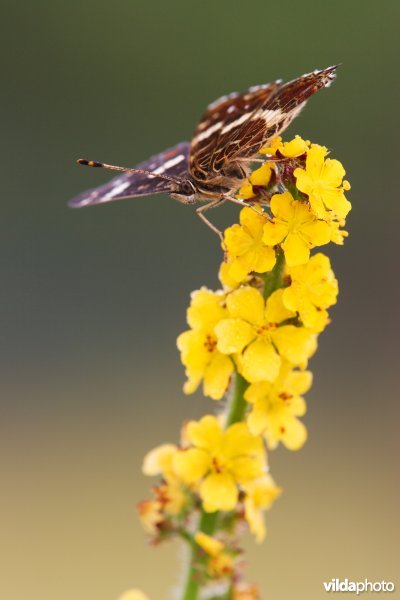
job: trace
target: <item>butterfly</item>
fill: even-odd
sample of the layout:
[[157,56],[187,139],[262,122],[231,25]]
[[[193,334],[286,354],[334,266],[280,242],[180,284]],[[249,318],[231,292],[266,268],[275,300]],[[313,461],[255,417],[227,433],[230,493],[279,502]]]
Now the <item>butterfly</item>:
[[108,183],[82,193],[69,202],[69,207],[78,208],[118,200],[162,193],[166,193],[183,204],[191,205],[201,201],[201,205],[195,211],[209,227],[221,236],[221,232],[204,216],[206,211],[227,201],[247,206],[250,202],[236,198],[235,194],[249,174],[251,163],[255,161],[260,150],[273,138],[281,134],[302,109],[310,96],[322,88],[330,86],[336,75],[337,65],[301,76],[287,83],[280,81],[251,87],[243,93],[232,93],[222,97],[209,105],[197,126],[191,142],[183,142],[139,164],[134,168],[119,167],[100,162],[78,159],[79,164],[123,172]]

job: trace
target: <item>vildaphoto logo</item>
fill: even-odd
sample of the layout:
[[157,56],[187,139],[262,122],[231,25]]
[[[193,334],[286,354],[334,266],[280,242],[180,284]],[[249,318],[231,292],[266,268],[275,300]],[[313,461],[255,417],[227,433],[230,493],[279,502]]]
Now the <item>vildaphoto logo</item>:
[[363,581],[353,581],[346,578],[342,580],[335,578],[328,582],[322,582],[326,592],[349,592],[358,595],[365,592],[393,592],[395,589],[395,584],[390,581],[378,581],[372,582],[367,579]]

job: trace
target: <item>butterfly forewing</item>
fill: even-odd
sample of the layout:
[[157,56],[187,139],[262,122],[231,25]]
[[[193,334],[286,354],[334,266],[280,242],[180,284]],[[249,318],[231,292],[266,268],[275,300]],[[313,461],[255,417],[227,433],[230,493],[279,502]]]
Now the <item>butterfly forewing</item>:
[[[102,186],[84,192],[72,199],[69,203],[70,207],[76,208],[104,203],[112,201],[161,193],[170,193],[175,190],[173,182],[142,173],[128,172],[116,177]],[[188,163],[190,143],[182,142],[170,149],[154,156],[136,166],[135,168],[174,178],[178,181],[188,173]]]
[[283,85],[279,81],[272,84],[250,88],[247,92],[222,99],[209,107],[199,124],[191,145],[189,163],[191,175],[197,180],[210,181],[224,175],[229,176],[240,161],[255,156],[269,140],[283,132],[303,107],[308,98],[318,90],[329,85],[335,76],[336,66],[307,74]]

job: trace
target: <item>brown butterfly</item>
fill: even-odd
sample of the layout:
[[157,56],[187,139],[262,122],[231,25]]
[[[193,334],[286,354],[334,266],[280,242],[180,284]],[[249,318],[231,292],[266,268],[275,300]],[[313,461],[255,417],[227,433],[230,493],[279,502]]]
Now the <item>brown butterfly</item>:
[[78,208],[118,200],[167,192],[173,198],[185,204],[193,204],[199,201],[204,203],[195,211],[211,229],[221,235],[219,231],[204,215],[205,211],[227,201],[245,205],[249,203],[235,197],[235,193],[249,174],[250,164],[255,161],[260,150],[273,138],[282,133],[299,113],[309,97],[323,87],[328,87],[335,78],[337,65],[307,74],[285,84],[278,80],[272,83],[252,87],[243,93],[232,93],[217,100],[208,106],[197,127],[191,142],[182,142],[170,149],[154,156],[133,168],[125,168],[83,159],[77,160],[79,164],[124,172],[106,184],[78,195],[69,202],[69,207]]

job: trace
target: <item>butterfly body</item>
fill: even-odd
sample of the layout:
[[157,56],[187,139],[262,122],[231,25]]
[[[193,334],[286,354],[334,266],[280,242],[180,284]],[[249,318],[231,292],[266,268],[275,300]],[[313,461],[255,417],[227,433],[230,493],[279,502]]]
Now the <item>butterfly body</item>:
[[314,71],[285,84],[279,80],[272,83],[252,87],[242,94],[236,92],[222,97],[208,106],[196,129],[191,142],[183,142],[166,151],[156,155],[131,169],[126,169],[92,161],[80,160],[81,164],[112,169],[124,172],[106,184],[83,193],[70,201],[69,206],[76,208],[117,200],[161,193],[168,193],[175,199],[185,204],[193,204],[199,201],[206,203],[196,210],[200,217],[213,229],[218,232],[203,214],[205,210],[227,200],[239,203],[244,203],[235,197],[235,193],[249,174],[251,163],[268,141],[282,133],[303,108],[308,98],[320,89],[329,86],[335,77],[336,67],[330,67],[324,70]]

